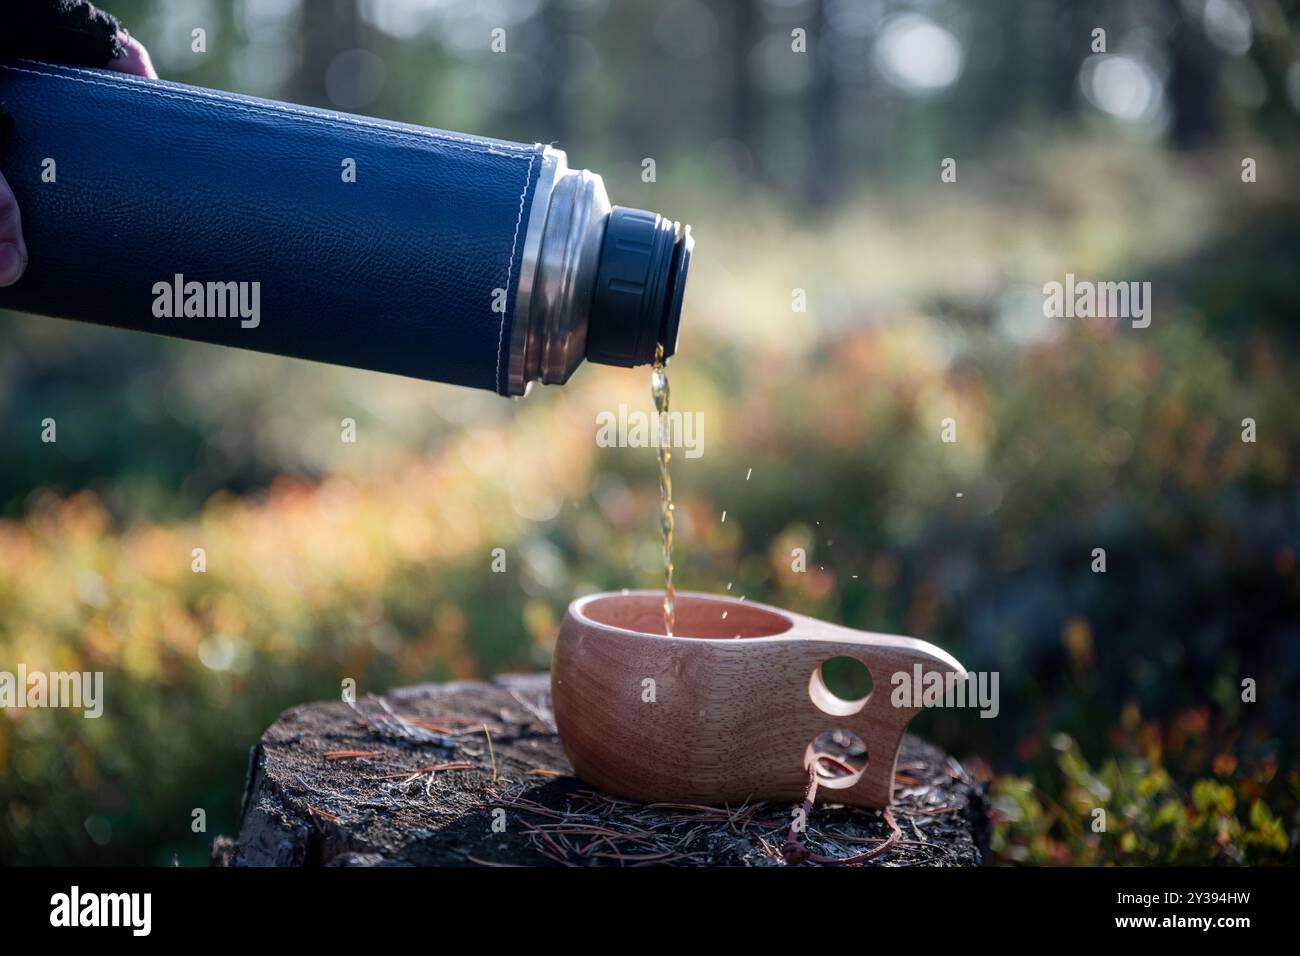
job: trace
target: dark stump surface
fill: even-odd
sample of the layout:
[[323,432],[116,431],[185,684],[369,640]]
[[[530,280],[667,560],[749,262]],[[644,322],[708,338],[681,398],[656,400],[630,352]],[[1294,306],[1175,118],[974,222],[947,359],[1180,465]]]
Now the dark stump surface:
[[[218,836],[211,852],[214,865],[253,866],[380,865],[787,865],[782,853],[796,805],[760,801],[724,808],[649,805],[623,800],[596,791],[573,776],[553,726],[548,674],[405,688],[355,702],[313,703],[286,711],[251,752],[238,840]],[[822,787],[802,838],[813,866],[879,851],[864,864],[885,866],[978,865],[987,854],[988,820],[984,791],[958,762],[922,739],[906,736],[898,764],[891,826],[885,814],[833,805],[834,792]]]

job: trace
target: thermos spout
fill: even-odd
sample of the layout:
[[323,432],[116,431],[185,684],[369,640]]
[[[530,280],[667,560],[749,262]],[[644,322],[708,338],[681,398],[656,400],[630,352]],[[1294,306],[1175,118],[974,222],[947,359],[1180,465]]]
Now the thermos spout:
[[547,146],[528,218],[511,339],[506,387],[509,394],[521,395],[532,380],[552,385],[564,383],[583,360],[625,367],[651,364],[660,345],[666,359],[675,352],[685,284],[693,245],[690,227],[645,210],[611,206],[602,179],[589,171],[569,169],[564,151]]

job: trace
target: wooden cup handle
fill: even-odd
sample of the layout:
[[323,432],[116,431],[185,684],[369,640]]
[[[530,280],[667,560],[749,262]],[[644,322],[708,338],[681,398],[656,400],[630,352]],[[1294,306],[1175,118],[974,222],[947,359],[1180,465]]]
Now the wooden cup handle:
[[[867,764],[859,775],[836,778],[818,776],[825,800],[878,809],[891,803],[898,754],[907,725],[920,709],[919,694],[910,693],[918,675],[941,674],[946,683],[949,673],[964,681],[966,669],[951,655],[929,642],[907,637],[860,631],[802,617],[787,635],[798,650],[797,658],[808,674],[807,698],[809,711],[819,718],[810,722],[823,727],[821,733],[838,729],[850,731],[861,739],[867,750]],[[823,681],[820,668],[827,659],[839,656],[854,658],[869,668],[873,688],[865,699],[850,701],[833,694]],[[805,759],[812,755],[811,742]]]

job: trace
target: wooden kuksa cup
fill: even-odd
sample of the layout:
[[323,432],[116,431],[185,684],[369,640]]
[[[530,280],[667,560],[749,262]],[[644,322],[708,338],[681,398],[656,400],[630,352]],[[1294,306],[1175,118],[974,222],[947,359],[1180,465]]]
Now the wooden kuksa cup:
[[[858,631],[752,602],[696,593],[678,595],[674,636],[665,638],[660,590],[591,594],[572,603],[560,630],[552,670],[553,709],[564,750],[580,779],[609,793],[646,802],[734,804],[750,799],[801,800],[807,791],[810,769],[829,731],[849,731],[865,745],[865,768],[855,745],[854,772],[833,761],[817,760],[819,787],[837,791],[824,796],[832,802],[878,809],[889,805],[902,734],[920,706],[893,706],[890,691],[892,674],[936,671],[965,679],[966,671],[956,659],[931,643],[911,638]],[[840,655],[857,659],[871,671],[873,690],[863,699],[846,701],[829,691],[822,677],[822,663]]]

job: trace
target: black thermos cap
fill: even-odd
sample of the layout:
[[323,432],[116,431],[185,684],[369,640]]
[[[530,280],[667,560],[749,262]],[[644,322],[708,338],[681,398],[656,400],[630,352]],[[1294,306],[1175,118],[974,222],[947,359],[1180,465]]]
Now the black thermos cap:
[[596,285],[588,331],[586,358],[592,362],[627,367],[652,363],[658,345],[663,344],[665,359],[675,353],[685,284],[693,242],[689,228],[650,211],[615,206],[609,215],[598,264]]

